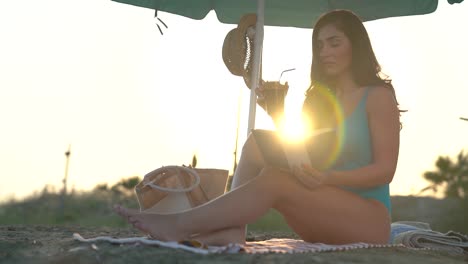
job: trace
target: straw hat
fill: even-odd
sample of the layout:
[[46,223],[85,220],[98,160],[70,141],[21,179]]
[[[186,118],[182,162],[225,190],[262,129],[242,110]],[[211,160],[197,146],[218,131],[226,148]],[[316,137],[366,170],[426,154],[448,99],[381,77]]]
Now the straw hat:
[[231,73],[232,74],[238,76],[243,76],[243,68],[241,62],[245,61],[245,51],[242,51],[238,41],[239,39],[238,28],[233,28],[235,29],[230,30],[226,36],[224,40],[222,51],[223,60],[226,66]]
[[[250,89],[250,84],[254,42],[253,38],[249,38],[247,35],[247,31],[249,27],[255,26],[257,18],[255,14],[246,14],[241,18],[237,27],[228,32],[223,42],[222,55],[224,63],[230,72],[234,75],[243,77],[246,84]],[[245,65],[247,61],[247,65]]]

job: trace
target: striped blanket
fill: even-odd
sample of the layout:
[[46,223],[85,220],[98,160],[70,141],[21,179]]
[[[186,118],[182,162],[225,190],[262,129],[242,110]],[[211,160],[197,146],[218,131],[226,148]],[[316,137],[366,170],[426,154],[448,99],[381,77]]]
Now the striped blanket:
[[115,237],[102,236],[91,238],[85,238],[77,233],[73,234],[73,238],[78,241],[88,243],[93,243],[103,241],[115,244],[140,244],[157,246],[178,249],[200,254],[227,253],[246,253],[251,254],[274,253],[301,253],[316,252],[339,251],[367,248],[402,247],[416,249],[425,249],[440,250],[463,254],[464,253],[468,254],[468,236],[456,232],[450,231],[446,233],[442,233],[431,230],[427,223],[415,222],[396,222],[392,224],[390,243],[386,244],[355,243],[339,245],[334,245],[319,243],[309,243],[302,240],[282,238],[277,238],[261,241],[251,241],[244,244],[231,244],[224,246],[208,246],[196,241],[191,240],[176,242],[165,242],[146,237],[113,238]]

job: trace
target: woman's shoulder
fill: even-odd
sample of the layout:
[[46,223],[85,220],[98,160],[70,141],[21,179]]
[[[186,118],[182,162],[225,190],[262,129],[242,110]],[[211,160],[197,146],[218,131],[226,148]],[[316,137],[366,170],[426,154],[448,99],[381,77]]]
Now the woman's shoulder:
[[367,87],[368,91],[367,90],[369,101],[373,101],[388,100],[390,99],[395,101],[395,93],[392,87],[387,86],[383,85],[378,85],[374,86],[371,86]]
[[397,102],[395,96],[395,94],[393,88],[388,86],[382,85],[378,85],[376,86],[372,86],[368,88],[368,93],[367,106],[368,110],[372,110],[376,108],[397,107]]

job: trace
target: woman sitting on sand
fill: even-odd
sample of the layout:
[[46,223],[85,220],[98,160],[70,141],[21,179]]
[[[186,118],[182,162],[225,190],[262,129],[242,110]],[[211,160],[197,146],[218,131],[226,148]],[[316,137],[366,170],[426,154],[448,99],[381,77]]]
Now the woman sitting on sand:
[[[272,208],[281,213],[290,227],[305,241],[338,244],[358,242],[377,243],[388,243],[391,223],[389,185],[393,178],[398,160],[400,126],[398,106],[391,81],[380,78],[380,67],[375,56],[366,30],[360,19],[350,11],[334,10],[321,16],[315,25],[312,38],[313,59],[311,69],[311,87],[307,90],[303,109],[312,119],[316,128],[334,126],[341,143],[338,155],[328,167],[311,159],[313,165],[287,170],[276,164],[284,164],[284,154],[279,146],[272,142],[276,138],[255,131],[246,139],[234,178],[232,190],[206,204],[183,212],[170,214],[142,213],[136,210],[115,206],[115,211],[135,227],[159,240],[172,241],[195,239],[210,245],[223,245],[229,243],[245,243],[245,225],[254,222]],[[335,108],[326,107],[332,97],[341,108],[343,118],[337,118]],[[314,155],[326,157],[329,153],[319,153],[315,147],[310,148]]]

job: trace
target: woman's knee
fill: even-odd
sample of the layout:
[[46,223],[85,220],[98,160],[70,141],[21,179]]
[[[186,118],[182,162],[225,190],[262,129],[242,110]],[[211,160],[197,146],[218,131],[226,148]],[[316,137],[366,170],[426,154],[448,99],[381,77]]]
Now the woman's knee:
[[300,186],[294,181],[294,176],[287,171],[282,169],[268,166],[263,168],[258,178],[259,183],[257,184],[262,184],[267,191],[272,192],[277,196],[279,201],[283,200],[287,200],[287,196],[292,192],[296,192]]
[[261,152],[253,135],[254,134],[250,134],[247,139],[242,148],[241,157],[239,158],[249,160],[249,161],[259,165],[263,165],[264,163],[263,158]]

